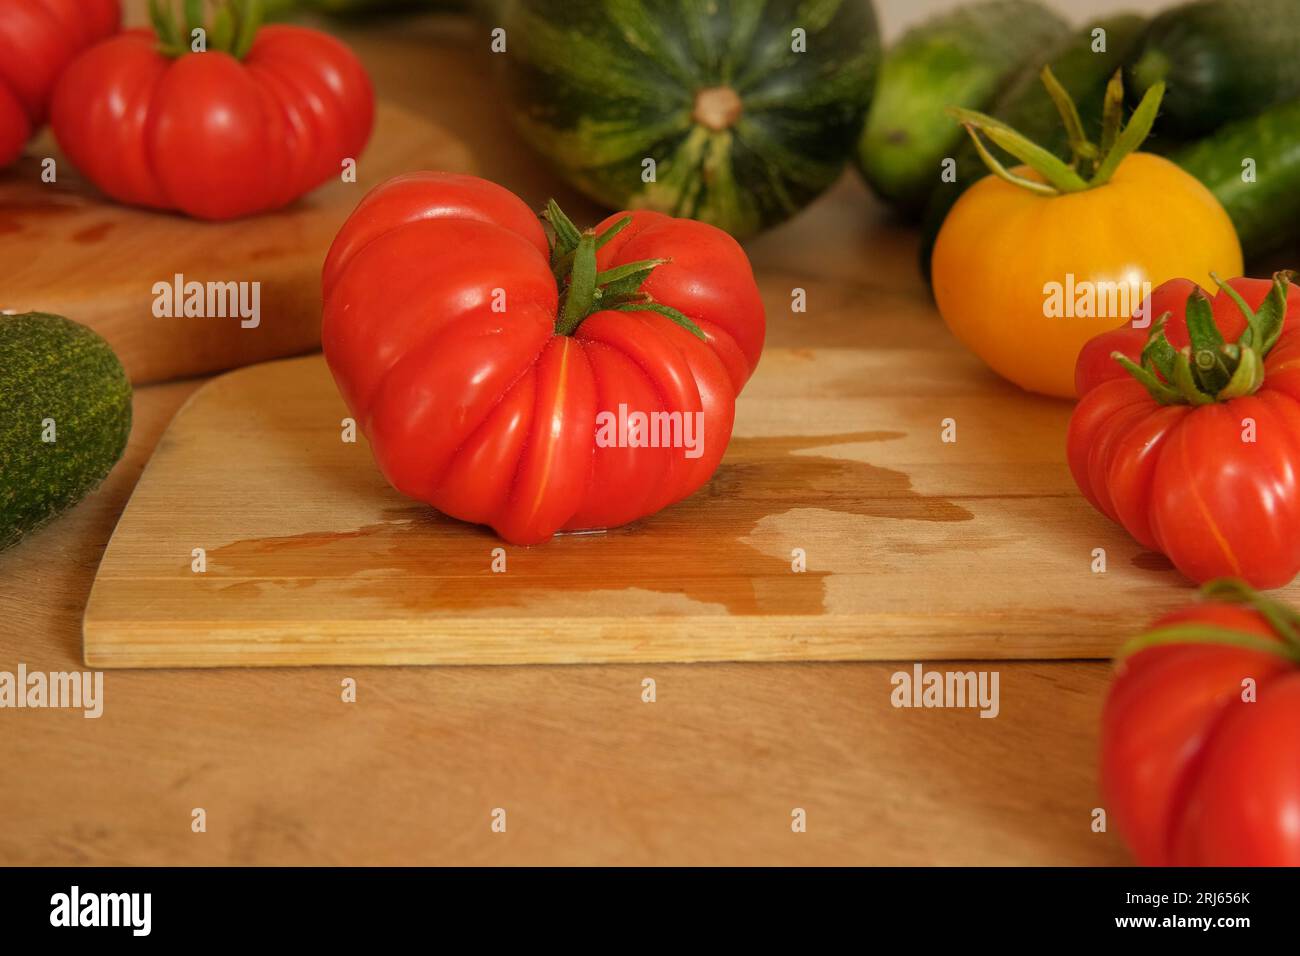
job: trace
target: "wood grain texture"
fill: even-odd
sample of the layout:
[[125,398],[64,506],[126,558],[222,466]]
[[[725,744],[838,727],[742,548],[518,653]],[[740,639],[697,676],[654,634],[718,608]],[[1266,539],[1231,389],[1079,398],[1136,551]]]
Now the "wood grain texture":
[[[1001,664],[1003,712],[989,721],[968,710],[896,710],[889,703],[891,664],[738,664],[119,672],[107,674],[105,716],[94,722],[68,712],[21,711],[6,716],[5,766],[22,768],[23,786],[0,788],[0,862],[12,864],[349,865],[367,864],[554,865],[1121,864],[1126,857],[1114,833],[1090,833],[1098,710],[1110,669],[1104,664]],[[343,677],[359,681],[356,704],[339,701]],[[190,832],[191,810],[207,811],[207,833]],[[791,833],[791,811],[807,810],[808,832]],[[656,679],[658,702],[641,703],[641,681]],[[507,833],[490,832],[491,812],[507,810]]]
[[[1092,834],[1088,815],[1099,802],[1094,781],[1097,719],[1110,665],[1081,662],[1000,663],[1002,710],[997,719],[979,719],[973,711],[894,709],[889,700],[894,663],[702,664],[119,671],[106,674],[104,715],[92,721],[71,710],[0,710],[0,865],[559,865],[1122,864],[1127,856],[1113,833]],[[167,421],[197,386],[187,381],[138,391],[131,445],[107,483],[73,511],[0,556],[0,670],[78,670],[82,611],[103,546]],[[499,806],[509,813],[506,834],[492,834],[490,813]],[[808,811],[808,833],[789,831],[793,807]],[[195,806],[209,813],[206,834],[189,829]],[[358,681],[356,704],[341,702],[341,680]],[[641,702],[643,679],[656,680],[657,702]]]
[[[333,236],[368,188],[396,174],[421,167],[473,171],[464,146],[443,129],[399,106],[380,104],[372,142],[357,164],[357,182],[332,182],[279,212],[223,223],[199,222],[177,215],[125,207],[106,200],[60,156],[48,131],[16,166],[0,173],[0,261],[4,267],[0,309],[61,313],[97,330],[115,349],[134,383],[180,378],[312,350],[320,346],[320,269]],[[244,328],[238,318],[192,317],[157,318],[153,313],[155,282],[172,283],[177,274],[192,282],[260,282],[260,325]],[[57,183],[42,183],[41,162],[51,155],[59,162]]]
[[[894,663],[669,665],[120,671],[106,674],[104,715],[92,721],[71,710],[0,710],[0,865],[480,865],[635,864],[836,865],[1121,864],[1127,858],[1114,833],[1091,833],[1097,719],[1110,668],[1105,663],[1001,663],[1001,715],[986,721],[971,711],[894,709],[889,700]],[[0,556],[0,670],[76,670],[80,665],[81,618],[96,565],[116,520],[168,420],[196,387],[189,381],[137,391],[134,434],[124,459],[102,487],[67,515]],[[808,833],[790,832],[790,812],[796,805],[808,811]],[[508,810],[508,832],[492,834],[489,815],[496,806]],[[195,806],[208,811],[208,833],[190,831]],[[357,703],[341,702],[341,680],[358,681]],[[656,680],[657,702],[642,703],[642,680]]]
[[[114,671],[106,675],[105,716],[96,722],[67,711],[0,711],[0,864],[903,864],[1123,864],[1128,858],[1115,834],[1090,832],[1090,810],[1100,804],[1096,782],[1097,721],[1111,668],[1099,662],[997,662],[1002,682],[1002,713],[984,721],[968,710],[895,710],[888,700],[894,663],[780,663]],[[819,315],[888,316],[873,347],[895,349],[947,338],[914,271],[915,235],[891,222],[851,175],[836,191],[785,227],[746,246],[774,289],[806,286]],[[166,421],[194,386],[187,383],[142,389],[136,397],[136,428],[126,458],[98,493],[0,559],[0,669],[70,670],[80,667],[82,617],[94,572],[117,517]],[[576,216],[594,217],[513,140],[507,121],[473,95],[486,84],[486,61],[471,27],[443,17],[348,29],[384,97],[433,119],[469,146],[480,169],[537,204],[553,191]],[[812,322],[790,316],[780,298],[771,302],[773,345],[838,349],[853,335],[852,321]],[[201,805],[210,813],[207,834],[191,833],[190,812]],[[808,809],[809,832],[790,833],[790,809]],[[493,807],[508,808],[508,833],[490,833]],[[357,704],[340,702],[340,680],[359,681]],[[658,682],[657,703],[640,702],[644,677]],[[963,374],[990,378],[970,363]]]
[[[1029,399],[984,374],[966,354],[949,346],[868,348],[889,338],[898,320],[831,311],[807,317],[829,341],[844,322],[859,347],[770,346],[739,404],[736,434],[716,477],[693,498],[633,525],[601,534],[564,535],[536,548],[506,547],[507,572],[492,572],[493,550],[503,544],[489,531],[449,519],[389,489],[363,442],[343,443],[339,427],[347,414],[321,357],[302,358],[240,370],[209,383],[182,409],[157,450],[109,544],[85,617],[85,660],[95,667],[256,666],[307,664],[475,664],[640,661],[1107,657],[1137,622],[1188,599],[1192,590],[1163,559],[1145,552],[1080,498],[1062,458],[1068,403]],[[1107,551],[1107,572],[1093,573],[1093,548]],[[943,419],[956,422],[957,442],[941,441]],[[190,569],[194,548],[205,549],[206,571]],[[805,551],[807,571],[791,570],[795,548]]]

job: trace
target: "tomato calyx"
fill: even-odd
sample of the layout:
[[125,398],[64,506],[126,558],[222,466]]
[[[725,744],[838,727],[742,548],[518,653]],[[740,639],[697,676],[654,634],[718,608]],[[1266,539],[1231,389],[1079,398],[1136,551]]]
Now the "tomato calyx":
[[554,200],[550,200],[541,218],[551,226],[551,266],[560,294],[560,306],[555,327],[556,334],[572,335],[587,317],[597,311],[650,311],[664,316],[702,340],[707,338],[696,324],[680,311],[656,302],[640,288],[656,267],[670,261],[666,259],[641,260],[598,271],[596,252],[631,223],[631,216],[623,217],[601,232],[579,230]]
[[[159,51],[172,59],[195,52],[221,51],[242,60],[249,52],[264,17],[264,0],[225,0],[215,7],[210,26],[205,18],[205,0],[184,0],[182,19],[178,22],[170,0],[150,0],[150,18],[159,42]],[[195,49],[200,35],[203,41],[201,48]]]
[[1182,349],[1174,349],[1165,332],[1171,313],[1166,312],[1156,320],[1137,364],[1118,350],[1111,355],[1162,405],[1185,404],[1201,406],[1254,394],[1264,383],[1266,357],[1277,342],[1285,324],[1288,288],[1295,274],[1285,271],[1274,274],[1272,288],[1258,310],[1253,310],[1235,289],[1216,275],[1211,276],[1246,318],[1246,326],[1236,343],[1226,343],[1215,322],[1210,300],[1198,286],[1187,299],[1185,315],[1190,344]]
[[[999,120],[978,111],[952,106],[946,111],[961,123],[969,134],[979,155],[991,172],[1006,181],[1037,194],[1050,197],[1092,189],[1108,183],[1124,159],[1139,149],[1150,133],[1165,91],[1165,83],[1157,82],[1148,89],[1127,123],[1123,123],[1124,86],[1121,69],[1112,74],[1105,93],[1100,143],[1093,143],[1086,134],[1076,105],[1049,67],[1045,66],[1039,75],[1061,116],[1067,132],[1072,156],[1068,163]],[[985,138],[1040,174],[1042,182],[1011,172],[999,161],[985,143]]]
[[1300,665],[1300,613],[1286,605],[1267,598],[1239,579],[1225,578],[1208,582],[1199,590],[1203,597],[1221,602],[1242,604],[1258,612],[1268,623],[1279,639],[1275,641],[1256,634],[1205,624],[1176,624],[1154,629],[1131,639],[1120,648],[1115,657],[1117,664],[1136,653],[1152,647],[1181,644],[1213,644],[1277,655],[1294,664]]

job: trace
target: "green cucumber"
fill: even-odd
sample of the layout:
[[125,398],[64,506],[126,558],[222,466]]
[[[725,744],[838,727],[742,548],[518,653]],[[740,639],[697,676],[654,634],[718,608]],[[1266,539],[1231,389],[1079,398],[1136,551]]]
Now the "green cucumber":
[[872,107],[858,144],[858,165],[865,179],[882,199],[908,212],[919,212],[940,180],[940,163],[955,153],[966,134],[944,110],[953,105],[983,111],[1028,62],[1037,59],[1069,31],[1061,17],[1030,0],[988,0],[936,17],[910,30],[885,54]]
[[1225,123],[1300,97],[1300,4],[1295,0],[1201,0],[1165,11],[1151,21],[1141,49],[1128,72],[1131,85],[1139,96],[1159,80],[1168,83],[1158,130],[1177,137],[1203,136]]
[[63,317],[40,313],[17,315],[0,315],[0,550],[14,544],[26,534],[82,499],[107,476],[124,451],[131,427],[131,386],[118,358],[100,335]]
[[575,187],[612,209],[645,208],[706,221],[742,238],[783,220],[803,208],[839,176],[848,160],[871,97],[879,51],[877,23],[870,0],[695,0],[511,0],[499,13],[507,50],[500,57],[516,124],[523,136]]
[[[1140,41],[1146,21],[1141,16],[1120,14],[1086,25],[1057,44],[1046,59],[1056,77],[1076,103],[1086,131],[1091,134],[1100,127],[1105,90],[1112,74],[1126,63]],[[1068,136],[1060,115],[1040,77],[1041,63],[1036,61],[1026,65],[987,112],[1056,154],[1068,157]],[[921,221],[920,267],[928,283],[934,242],[946,216],[965,190],[990,172],[967,136],[955,154],[954,182],[941,181],[932,192]],[[1094,30],[1105,30],[1105,50],[1098,50]],[[960,130],[955,120],[948,121]]]
[[[1235,225],[1247,259],[1266,254],[1300,238],[1300,101],[1294,101],[1220,128],[1209,137],[1172,153],[1169,158],[1202,182],[1222,203]],[[1247,160],[1253,160],[1253,183],[1246,180]]]

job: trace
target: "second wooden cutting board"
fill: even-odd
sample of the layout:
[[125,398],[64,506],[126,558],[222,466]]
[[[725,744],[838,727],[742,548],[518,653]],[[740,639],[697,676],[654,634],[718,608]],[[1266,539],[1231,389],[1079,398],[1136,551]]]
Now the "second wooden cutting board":
[[[797,335],[811,344],[780,344],[795,337],[779,328],[740,404],[735,438],[715,479],[691,499],[633,526],[599,534],[565,536],[531,549],[505,546],[488,531],[444,518],[387,488],[363,442],[343,443],[339,424],[347,414],[320,356],[277,362],[231,373],[207,385],[179,412],[142,477],[105,554],[85,615],[85,660],[96,667],[661,661],[1103,657],[1155,613],[1189,599],[1192,589],[1160,556],[1147,553],[1089,507],[1076,492],[1064,463],[1063,438],[1070,405],[1026,396],[996,380],[921,315],[864,319],[855,307],[836,308]],[[942,441],[945,418],[955,422],[957,442]],[[1106,551],[1106,573],[1093,572],[1097,548]]]
[[[0,174],[0,310],[55,312],[89,326],[107,338],[136,384],[195,375],[307,351],[319,347],[321,266],[334,235],[367,190],[393,175],[425,168],[472,172],[472,162],[464,146],[448,132],[400,107],[380,103],[372,141],[356,166],[356,182],[334,181],[279,212],[219,224],[119,205],[101,196],[59,157],[48,130],[15,167]],[[234,318],[177,315],[160,319],[154,313],[156,283],[174,284],[178,274],[187,282],[258,282],[260,301],[257,325]],[[42,181],[43,161],[56,157],[56,183]]]

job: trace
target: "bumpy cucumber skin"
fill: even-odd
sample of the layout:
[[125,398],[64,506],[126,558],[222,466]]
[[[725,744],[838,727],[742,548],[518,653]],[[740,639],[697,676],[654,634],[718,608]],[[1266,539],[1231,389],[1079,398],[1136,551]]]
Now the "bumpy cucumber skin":
[[964,133],[945,111],[950,105],[984,110],[1029,60],[1035,60],[1067,34],[1070,27],[1056,14],[1030,0],[989,0],[934,18],[910,30],[885,54],[872,107],[858,143],[857,160],[865,180],[881,198],[904,211],[918,213],[939,181],[941,160],[954,154]]
[[[107,476],[124,451],[132,423],[132,389],[122,366],[109,345],[92,330],[62,317],[39,312],[12,316],[0,315],[0,551],[13,545],[30,532],[81,500]],[[54,419],[56,442],[43,442],[44,419]]]
[[[1247,260],[1272,252],[1300,238],[1300,101],[1294,101],[1220,128],[1212,136],[1174,152],[1168,157],[1208,187],[1225,207],[1237,231]],[[1243,163],[1247,158],[1255,160],[1255,183],[1243,181]]]
[[1300,4],[1295,0],[1202,0],[1163,11],[1153,19],[1129,72],[1130,85],[1138,96],[1161,78],[1168,84],[1156,129],[1174,137],[1190,138],[1205,135],[1221,125],[1300,97]]
[[[1045,59],[1060,82],[1074,99],[1086,132],[1095,143],[1099,139],[1102,108],[1106,87],[1115,70],[1123,66],[1138,46],[1147,21],[1138,15],[1120,14],[1085,25],[1053,49]],[[1059,156],[1069,157],[1068,138],[1060,114],[1040,78],[1041,63],[1037,58],[1026,65],[990,108],[989,112]],[[990,172],[967,137],[956,154],[955,182],[941,182],[932,192],[921,221],[920,269],[928,285],[933,247],[946,216],[965,190]],[[1093,52],[1093,29],[1106,30],[1106,52]]]
[[[573,186],[612,209],[645,208],[706,221],[741,239],[792,216],[836,180],[849,160],[871,96],[880,52],[878,30],[871,0],[721,0],[680,4],[672,0],[509,0],[498,16],[508,39],[507,53],[498,57],[520,133]],[[741,110],[731,126],[713,130],[693,117],[697,92],[727,86],[740,96]],[[804,30],[806,52],[792,49],[794,29]],[[646,159],[655,160],[655,181],[643,179]]]

